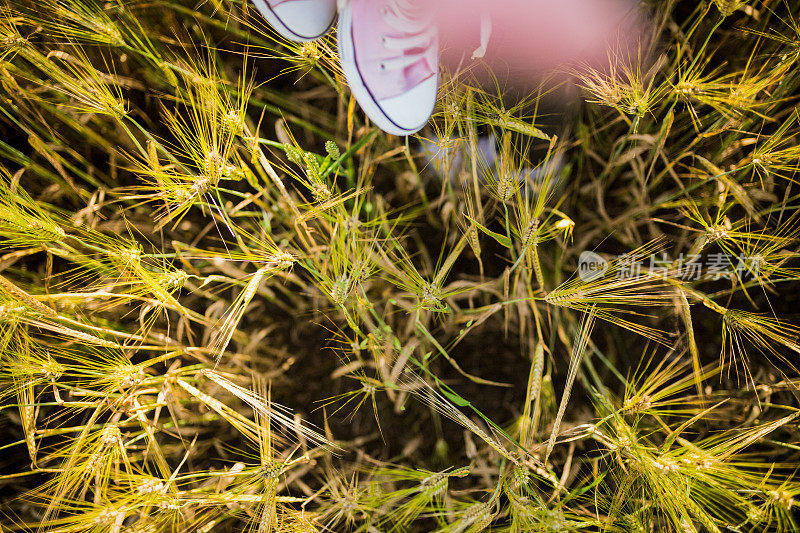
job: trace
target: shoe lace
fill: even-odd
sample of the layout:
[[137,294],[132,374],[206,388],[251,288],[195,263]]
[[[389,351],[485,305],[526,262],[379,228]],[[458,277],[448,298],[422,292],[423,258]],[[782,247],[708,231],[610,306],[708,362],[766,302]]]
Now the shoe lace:
[[489,14],[485,12],[481,14],[480,39],[480,45],[472,54],[471,59],[474,60],[484,57],[492,34],[492,22]]
[[[380,65],[381,70],[396,70],[403,69],[414,64],[424,58],[433,44],[438,34],[438,30],[433,23],[433,17],[430,10],[425,8],[420,0],[386,0],[380,11],[388,25],[407,35],[401,37],[382,35],[381,40],[384,47],[399,52],[397,57],[385,60]],[[480,45],[472,54],[471,59],[475,60],[484,57],[492,34],[492,23],[489,14],[485,12],[481,14],[480,29]],[[338,8],[341,12],[350,0],[337,0]],[[422,49],[417,53],[407,54],[407,50]]]
[[397,30],[403,36],[381,35],[381,43],[386,49],[397,52],[396,57],[385,59],[380,65],[381,70],[397,70],[406,68],[425,58],[430,53],[430,47],[435,45],[438,29],[433,22],[433,16],[430,10],[420,2],[412,0],[386,0],[381,7],[381,15],[386,23],[392,28]]

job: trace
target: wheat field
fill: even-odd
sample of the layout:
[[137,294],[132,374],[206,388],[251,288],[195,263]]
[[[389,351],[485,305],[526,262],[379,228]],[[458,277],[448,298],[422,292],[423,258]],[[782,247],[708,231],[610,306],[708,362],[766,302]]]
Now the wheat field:
[[385,134],[369,123],[350,94],[337,60],[335,35],[303,45],[280,40],[252,6],[240,1],[1,0],[0,16],[0,532],[151,532],[783,532],[798,531],[800,300],[798,90],[800,83],[800,4],[790,0],[641,2],[650,26],[636,54],[612,70],[573,70],[564,81],[576,97],[554,104],[559,88],[534,87],[522,96],[473,79],[468,70],[444,73],[436,113],[421,134],[404,139]]

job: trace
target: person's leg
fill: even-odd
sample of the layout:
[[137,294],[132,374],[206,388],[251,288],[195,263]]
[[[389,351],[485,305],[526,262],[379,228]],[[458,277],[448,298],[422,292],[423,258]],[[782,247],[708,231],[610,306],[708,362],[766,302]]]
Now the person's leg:
[[337,4],[336,0],[252,0],[258,10],[276,31],[289,40],[302,42],[314,40],[323,36],[332,26],[336,18]]

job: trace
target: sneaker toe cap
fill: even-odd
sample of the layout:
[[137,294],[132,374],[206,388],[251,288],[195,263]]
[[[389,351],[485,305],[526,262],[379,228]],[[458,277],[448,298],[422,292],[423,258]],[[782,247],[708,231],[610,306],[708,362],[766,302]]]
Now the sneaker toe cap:
[[317,0],[295,0],[280,4],[272,8],[273,12],[288,29],[299,38],[312,39],[320,37],[330,28],[336,15],[336,2],[321,2]]
[[423,127],[428,121],[435,106],[438,84],[438,78],[433,76],[398,96],[385,99],[379,102],[379,106],[388,119],[398,130],[389,132],[404,135],[414,133]]

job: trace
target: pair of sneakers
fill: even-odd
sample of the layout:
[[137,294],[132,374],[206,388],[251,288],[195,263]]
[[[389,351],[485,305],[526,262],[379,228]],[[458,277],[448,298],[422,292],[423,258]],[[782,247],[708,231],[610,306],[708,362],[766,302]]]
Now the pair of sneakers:
[[256,7],[277,32],[293,41],[309,41],[322,37],[333,25],[338,14],[338,37],[341,65],[354,97],[374,124],[388,133],[401,136],[415,133],[426,124],[435,106],[438,83],[439,59],[439,33],[427,0],[307,0],[253,0]]

